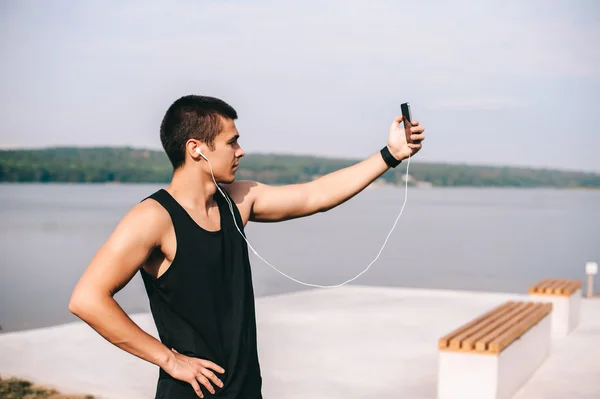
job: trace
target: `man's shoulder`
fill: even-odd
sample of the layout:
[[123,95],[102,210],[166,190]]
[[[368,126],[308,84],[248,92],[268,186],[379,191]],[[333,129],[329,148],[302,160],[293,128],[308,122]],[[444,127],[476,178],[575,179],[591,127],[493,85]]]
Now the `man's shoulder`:
[[262,184],[258,182],[250,180],[237,180],[231,183],[223,184],[221,186],[234,201],[238,206],[244,204],[251,204],[253,201]]
[[106,245],[111,245],[116,247],[145,245],[149,248],[159,245],[171,222],[168,212],[156,201],[150,198],[146,198],[132,206],[122,217],[115,227]]
[[252,219],[253,210],[256,199],[260,196],[261,189],[265,184],[250,180],[237,180],[228,184],[223,184],[222,187],[231,198],[239,210],[243,221],[244,225]]
[[131,207],[123,219],[129,223],[136,224],[149,229],[158,228],[158,229],[166,227],[170,222],[170,215],[163,205],[162,205],[151,196],[149,196]]

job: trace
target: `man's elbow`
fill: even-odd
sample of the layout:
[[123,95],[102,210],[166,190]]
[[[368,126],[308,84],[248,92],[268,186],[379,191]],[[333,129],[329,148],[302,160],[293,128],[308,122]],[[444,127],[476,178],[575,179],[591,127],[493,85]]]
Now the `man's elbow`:
[[84,302],[85,301],[81,298],[81,294],[77,293],[79,292],[75,290],[71,296],[68,306],[69,312],[79,317],[83,312],[85,307]]
[[70,299],[68,306],[69,311],[76,316],[82,319],[85,319],[86,315],[90,313],[96,301],[94,298],[94,293],[85,290],[81,287],[77,287],[73,292]]

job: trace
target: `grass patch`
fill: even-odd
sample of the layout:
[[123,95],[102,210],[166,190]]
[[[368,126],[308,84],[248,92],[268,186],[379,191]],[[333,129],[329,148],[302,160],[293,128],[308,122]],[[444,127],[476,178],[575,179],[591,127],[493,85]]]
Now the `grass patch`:
[[36,385],[28,381],[16,378],[2,379],[0,376],[0,398],[5,399],[94,399],[93,395],[80,396],[64,395],[54,389],[50,389]]

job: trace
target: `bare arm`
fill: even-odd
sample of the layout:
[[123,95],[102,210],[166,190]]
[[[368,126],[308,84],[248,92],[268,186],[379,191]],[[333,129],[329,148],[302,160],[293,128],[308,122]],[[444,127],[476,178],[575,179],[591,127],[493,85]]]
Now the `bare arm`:
[[[272,222],[286,220],[310,215],[319,212],[324,212],[341,204],[358,194],[389,169],[379,152],[352,166],[338,170],[307,183],[279,186],[271,186],[254,182],[240,182],[231,190],[232,196],[240,198],[240,202],[249,201],[251,205],[249,220],[263,222]],[[405,131],[400,125],[402,118],[398,116],[391,125],[388,146],[393,156],[397,159],[404,159],[420,151],[424,128],[419,125],[418,121],[413,121],[413,126]]]
[[135,206],[120,222],[107,241],[96,254],[74,289],[69,305],[69,310],[88,324],[108,341],[120,348],[138,357],[161,367],[165,367],[169,359],[173,357],[172,352],[154,337],[146,333],[131,320],[114,299],[113,296],[128,283],[148,257],[153,249],[160,244],[161,221],[157,211],[151,208],[155,205],[144,201]]
[[148,200],[137,205],[123,218],[105,244],[100,248],[74,289],[69,305],[69,310],[84,321],[109,342],[129,353],[160,367],[176,379],[190,383],[199,397],[203,397],[199,383],[204,385],[209,392],[216,393],[211,382],[220,387],[224,384],[211,370],[223,374],[223,368],[205,359],[190,358],[168,348],[158,340],[144,331],[132,321],[112,297],[127,284],[148,258],[155,248],[160,247],[163,233],[170,227],[170,219],[158,204]]
[[324,212],[341,204],[356,195],[389,169],[378,152],[357,164],[320,177],[313,181],[306,183],[278,186],[271,186],[259,183],[252,183],[251,193],[254,200],[250,220],[261,222],[274,222],[307,216],[319,212]]

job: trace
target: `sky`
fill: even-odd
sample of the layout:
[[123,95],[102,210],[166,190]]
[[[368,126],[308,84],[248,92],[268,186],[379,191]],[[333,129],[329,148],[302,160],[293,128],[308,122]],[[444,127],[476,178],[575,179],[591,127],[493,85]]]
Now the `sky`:
[[55,146],[129,146],[161,150],[158,127],[167,108],[175,99],[191,93],[221,98],[237,109],[240,143],[247,153],[290,153],[361,159],[373,154],[386,144],[390,125],[402,102],[410,102],[414,117],[425,127],[426,140],[417,157],[419,161],[536,167],[600,172],[600,44],[600,1],[454,1],[346,0],[254,1],[250,0],[112,1],[53,1],[3,0],[0,5],[0,148],[35,148]]

